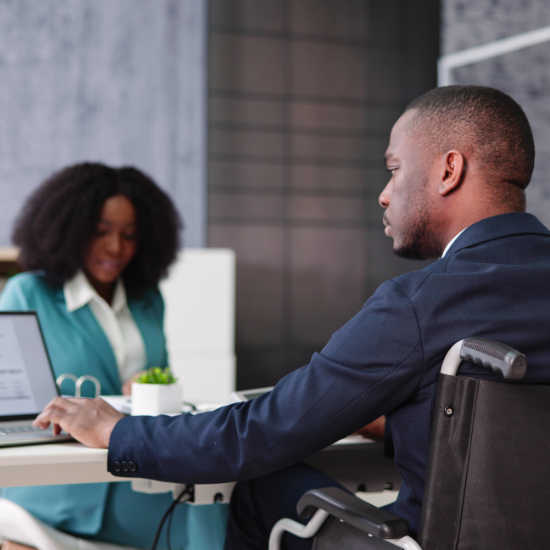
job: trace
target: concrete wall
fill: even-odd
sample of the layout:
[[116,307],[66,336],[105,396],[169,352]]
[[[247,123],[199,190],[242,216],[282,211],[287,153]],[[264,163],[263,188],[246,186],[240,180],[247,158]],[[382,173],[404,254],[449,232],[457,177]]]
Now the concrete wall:
[[[509,94],[520,103],[529,118],[535,138],[536,150],[536,161],[533,179],[527,190],[527,208],[547,225],[550,225],[550,103],[549,99],[550,81],[550,42],[548,42],[457,69],[452,72],[453,83],[484,85],[495,87]],[[550,3],[546,0],[527,0],[520,2],[512,0],[442,0],[442,53],[451,53],[550,25]]]
[[13,220],[28,194],[51,172],[76,161],[95,160],[115,165],[132,164],[149,173],[172,196],[186,222],[186,245],[199,247],[205,243],[206,213],[206,0],[0,0],[0,246],[9,244]]
[[308,363],[312,353],[321,349],[334,331],[352,317],[382,281],[405,271],[419,268],[422,264],[396,259],[391,250],[391,240],[385,237],[377,198],[389,178],[382,160],[392,126],[410,100],[436,85],[436,60],[439,54],[439,0],[410,1],[398,0],[210,0],[209,121],[209,246],[234,248],[237,254],[237,317],[236,322],[237,382],[238,388],[268,386],[293,369]]

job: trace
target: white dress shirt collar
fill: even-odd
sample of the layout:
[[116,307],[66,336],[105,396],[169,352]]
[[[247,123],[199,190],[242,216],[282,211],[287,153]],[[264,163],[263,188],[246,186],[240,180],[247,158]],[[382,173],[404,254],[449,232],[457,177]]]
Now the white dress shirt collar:
[[467,228],[465,228],[456,235],[455,236],[446,246],[441,257],[441,258],[445,257],[446,254],[452,245],[456,240]]
[[[83,307],[93,300],[105,301],[92,286],[84,273],[80,270],[73,278],[65,283],[64,288],[64,294],[68,312],[72,312]],[[127,305],[126,295],[123,282],[119,279],[116,284],[113,296],[112,304],[110,306],[116,314],[120,313]]]

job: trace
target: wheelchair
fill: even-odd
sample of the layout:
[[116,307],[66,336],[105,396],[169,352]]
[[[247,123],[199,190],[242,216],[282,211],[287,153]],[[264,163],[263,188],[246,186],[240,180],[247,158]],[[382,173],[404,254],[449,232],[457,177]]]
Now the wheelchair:
[[283,533],[288,532],[303,538],[314,538],[313,550],[390,550],[397,547],[407,550],[541,550],[550,547],[550,522],[547,517],[550,506],[550,492],[545,484],[550,475],[550,386],[514,383],[456,376],[461,361],[469,361],[500,372],[505,380],[521,380],[525,374],[528,363],[521,353],[505,345],[483,338],[471,337],[455,343],[445,356],[439,376],[423,505],[418,540],[409,537],[409,526],[406,520],[366,502],[335,487],[308,491],[297,504],[299,517],[311,518],[305,526],[288,518],[282,519],[272,528],[268,550],[279,550]]

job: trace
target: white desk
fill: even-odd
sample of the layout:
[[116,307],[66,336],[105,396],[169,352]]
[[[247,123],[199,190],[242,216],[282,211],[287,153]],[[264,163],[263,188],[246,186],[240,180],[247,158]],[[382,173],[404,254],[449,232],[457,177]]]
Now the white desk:
[[[130,481],[126,478],[112,476],[107,470],[107,449],[90,449],[78,443],[61,443],[7,448],[0,449],[0,487],[48,485],[53,484],[63,484]],[[387,465],[384,471],[378,470],[380,479],[372,483],[368,482],[370,493],[356,493],[361,498],[376,506],[382,506],[396,500],[397,491],[383,490],[382,481],[396,476]],[[223,496],[222,502],[229,502],[233,484],[195,486],[194,504],[210,504],[213,500],[213,495]],[[365,440],[352,436],[327,448],[326,451],[346,452],[357,444],[364,448],[369,446]],[[334,452],[322,451],[317,457],[329,462]],[[358,486],[354,483],[347,484],[345,479],[339,479],[354,492]],[[371,462],[366,469],[373,475]],[[311,464],[323,468],[326,464]],[[346,475],[350,468],[345,466]],[[350,464],[352,470],[356,465]]]
[[[65,484],[130,481],[130,479],[111,475],[107,470],[107,449],[92,449],[78,443],[59,443],[16,447],[0,448],[0,487],[29,486]],[[370,492],[360,497],[375,505],[381,506],[393,501],[397,496],[397,491],[383,491],[388,481],[392,481],[396,489],[400,484],[400,477],[392,462],[382,456],[380,444],[375,444],[358,436],[351,436],[334,444],[306,461],[336,478],[354,493],[358,488],[357,480],[364,482]],[[194,488],[193,504],[209,504],[215,501],[229,502],[234,483],[227,484],[199,485]],[[179,494],[183,486],[159,482],[153,482],[134,478],[135,489],[150,493],[174,491]]]
[[[63,484],[130,481],[130,479],[111,475],[107,470],[107,450],[89,448],[79,443],[67,443],[49,444],[14,447],[0,448],[0,487],[29,486]],[[351,436],[336,443],[327,449],[343,448],[357,444],[367,445],[369,441],[359,436]]]
[[127,479],[111,475],[107,470],[107,449],[92,449],[78,443],[59,443],[5,448],[0,448],[0,487],[29,486],[42,485],[128,481]]
[[[66,484],[132,481],[134,490],[147,493],[159,493],[174,492],[178,495],[185,486],[171,483],[156,482],[134,478],[115,477],[107,471],[107,450],[89,448],[79,443],[61,443],[0,448],[0,487],[9,487]],[[199,485],[194,487],[193,504],[209,504],[215,501],[229,502],[234,483],[225,484]]]

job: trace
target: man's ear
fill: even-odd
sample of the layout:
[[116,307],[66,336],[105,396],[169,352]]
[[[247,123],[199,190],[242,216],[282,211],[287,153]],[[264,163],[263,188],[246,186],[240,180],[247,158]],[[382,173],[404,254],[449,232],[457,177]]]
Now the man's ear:
[[443,164],[440,177],[441,177],[438,188],[439,194],[444,197],[460,186],[465,172],[465,160],[463,154],[455,150],[451,150],[444,154],[442,157]]

